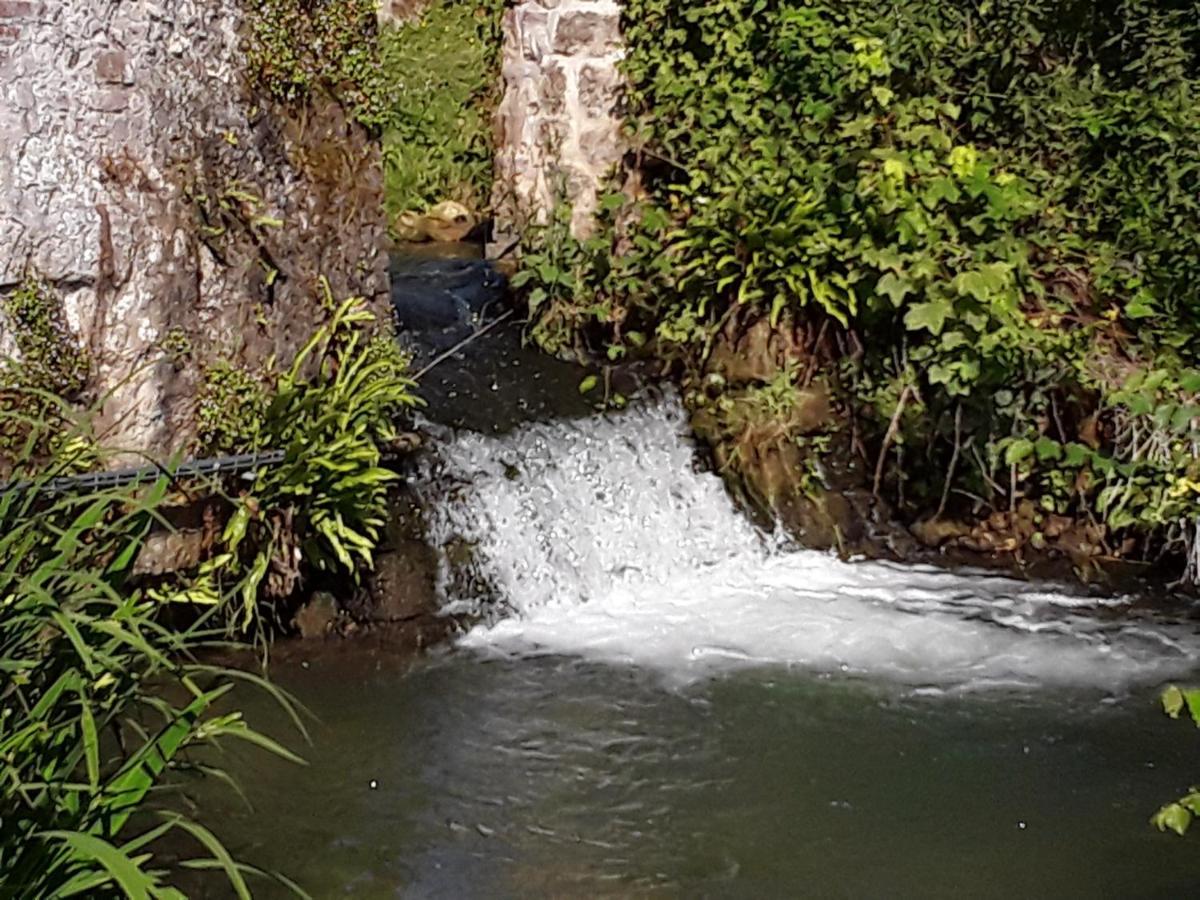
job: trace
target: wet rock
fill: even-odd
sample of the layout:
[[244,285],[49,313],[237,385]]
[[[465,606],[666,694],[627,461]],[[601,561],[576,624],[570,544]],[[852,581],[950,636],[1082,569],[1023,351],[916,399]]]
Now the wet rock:
[[158,510],[163,519],[159,527],[146,536],[133,565],[132,574],[136,577],[154,577],[193,570],[199,565],[213,545],[223,526],[227,510],[222,501],[209,498],[191,502],[169,502]]
[[467,328],[499,309],[504,297],[505,279],[490,263],[482,260],[444,259],[395,260],[391,269],[391,299],[397,322],[403,329],[419,332],[431,332]]
[[437,617],[440,605],[437,588],[438,556],[425,539],[424,513],[416,496],[404,486],[392,491],[388,524],[376,560],[375,568],[368,576],[365,590],[346,601],[345,610],[353,619],[363,623],[413,623],[417,626]]
[[930,518],[918,522],[911,526],[910,530],[914,537],[924,546],[930,548],[937,548],[949,542],[963,537],[970,532],[971,527],[964,523],[944,518]]
[[398,622],[436,614],[439,605],[436,588],[437,556],[431,547],[419,540],[407,540],[381,554],[369,583],[372,605],[370,616],[371,621]]

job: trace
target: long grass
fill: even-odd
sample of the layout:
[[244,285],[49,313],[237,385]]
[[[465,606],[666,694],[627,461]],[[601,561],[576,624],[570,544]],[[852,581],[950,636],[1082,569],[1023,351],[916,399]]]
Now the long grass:
[[[238,897],[250,897],[248,878],[257,871],[235,861],[210,830],[160,806],[158,791],[181,766],[192,765],[196,748],[226,739],[245,740],[281,757],[299,761],[290,751],[249,727],[238,712],[228,710],[228,695],[238,681],[250,681],[272,692],[300,723],[290,699],[253,674],[223,669],[197,660],[197,653],[223,636],[203,619],[181,630],[163,624],[160,606],[131,580],[132,565],[149,530],[162,520],[159,510],[172,486],[166,473],[153,484],[77,496],[49,496],[42,490],[51,479],[103,456],[89,439],[85,417],[74,419],[64,406],[54,417],[14,421],[20,413],[0,411],[0,424],[26,436],[17,464],[51,448],[24,488],[0,493],[0,899],[78,897],[182,898],[173,883],[182,868],[221,872]],[[195,856],[167,865],[156,851],[166,837],[195,848]]]

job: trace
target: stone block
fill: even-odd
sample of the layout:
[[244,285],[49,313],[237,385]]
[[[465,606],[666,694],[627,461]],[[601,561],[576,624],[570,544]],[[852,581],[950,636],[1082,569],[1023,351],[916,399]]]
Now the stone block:
[[102,83],[115,84],[133,84],[132,73],[126,53],[122,50],[107,50],[100,53],[97,57],[95,69],[97,80]]
[[575,204],[571,230],[581,236],[588,231],[601,181],[624,154],[621,118],[622,79],[614,63],[622,48],[619,5],[610,0],[525,0],[512,7],[504,23],[505,51],[504,81],[505,95],[497,115],[498,152],[495,194],[496,234],[515,235],[524,227],[545,220],[563,198]]
[[618,11],[595,11],[584,9],[573,9],[560,13],[554,32],[553,52],[564,55],[591,55],[602,56],[621,48],[620,16]]
[[598,173],[602,173],[620,161],[624,153],[624,148],[621,136],[621,122],[610,120],[583,130],[579,138],[579,148],[582,158],[589,168]]
[[551,45],[549,34],[549,13],[539,6],[525,5],[516,11],[516,27],[519,37],[522,56],[529,61],[539,62],[551,51]]
[[98,92],[92,99],[91,109],[107,113],[115,113],[125,110],[130,104],[130,93],[122,88],[118,87]]
[[40,11],[39,5],[29,0],[0,0],[0,19],[31,18]]
[[569,84],[568,70],[559,62],[551,61],[547,65],[541,78],[537,80],[539,92],[539,107],[542,113],[549,115],[559,115],[563,113],[566,107]]
[[606,118],[612,116],[618,107],[621,91],[621,75],[611,63],[586,63],[579,69],[578,82],[578,95],[581,106],[589,118]]

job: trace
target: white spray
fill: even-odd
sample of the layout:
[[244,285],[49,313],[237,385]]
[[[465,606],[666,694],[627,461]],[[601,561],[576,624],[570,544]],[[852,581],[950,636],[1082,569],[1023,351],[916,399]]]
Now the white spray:
[[[449,439],[422,486],[434,515],[431,538],[439,545],[467,541],[479,578],[503,599],[507,615],[489,617],[462,639],[465,645],[506,654],[555,653],[653,667],[682,682],[739,666],[784,666],[878,677],[913,685],[968,688],[995,685],[1095,685],[1111,691],[1175,676],[1193,668],[1200,646],[1193,628],[1152,621],[1131,613],[1097,617],[1097,607],[1125,607],[1127,599],[1100,600],[993,575],[873,562],[844,563],[827,554],[793,549],[756,531],[732,503],[718,477],[699,470],[679,403],[670,400],[618,416],[531,426],[499,439],[464,432]],[[487,612],[487,597],[458,588],[455,596],[445,577],[447,611]]]

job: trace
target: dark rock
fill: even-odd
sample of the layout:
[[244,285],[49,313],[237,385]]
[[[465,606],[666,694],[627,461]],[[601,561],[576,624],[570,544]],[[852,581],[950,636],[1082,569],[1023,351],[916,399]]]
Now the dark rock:
[[436,553],[426,540],[424,516],[418,497],[401,485],[392,492],[388,523],[375,562],[375,566],[366,583],[366,589],[347,602],[346,611],[351,617],[363,623],[385,623],[418,622],[437,617],[440,605],[437,589],[438,559]]
[[438,600],[436,586],[437,557],[433,549],[422,540],[405,540],[380,555],[369,583],[372,605],[369,618],[374,621],[391,622],[407,621],[438,613]]
[[444,259],[425,259],[421,260],[393,262],[391,270],[391,297],[397,323],[404,329],[421,333],[469,328],[500,308],[504,296],[505,279],[489,262],[482,260]]

